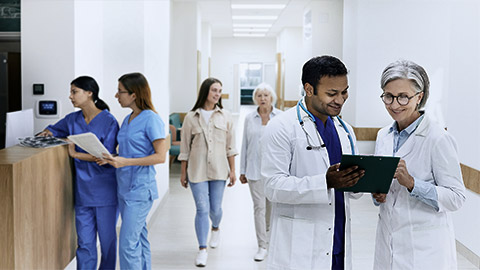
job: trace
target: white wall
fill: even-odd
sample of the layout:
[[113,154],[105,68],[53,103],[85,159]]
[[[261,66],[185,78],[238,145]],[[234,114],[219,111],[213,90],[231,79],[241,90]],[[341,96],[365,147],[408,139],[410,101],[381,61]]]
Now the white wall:
[[196,2],[181,2],[173,1],[171,9],[171,15],[170,56],[172,60],[170,63],[170,83],[171,87],[170,98],[170,112],[187,112],[192,108],[196,100],[197,94],[197,50],[200,50],[201,42],[200,36],[201,30],[201,25],[198,6]]
[[[70,83],[74,78],[75,74],[74,65],[74,6],[73,1],[46,1],[24,0],[21,2],[22,12],[21,26],[22,34],[21,48],[22,82],[22,109],[34,108],[36,101],[40,99],[58,99],[62,107],[60,113],[62,118],[65,114],[74,111],[68,98],[70,89]],[[39,132],[47,125],[59,119],[36,119],[34,122],[34,131]],[[45,83],[45,95],[41,96],[34,96],[32,88],[34,83]]]
[[[68,98],[70,83],[76,76],[89,75],[95,78],[100,86],[100,97],[105,100],[110,107],[112,113],[121,124],[124,118],[131,110],[121,108],[114,96],[117,91],[119,77],[125,73],[142,72],[148,79],[152,92],[153,102],[161,118],[168,124],[169,102],[169,45],[170,23],[170,0],[146,1],[65,1],[23,0],[22,5],[22,83],[23,109],[32,108],[36,99],[55,98],[60,100],[62,107],[61,117],[74,110]],[[168,152],[165,164],[157,165],[157,182],[161,199],[168,190]],[[46,96],[32,96],[31,85],[37,82],[45,82]],[[43,129],[47,125],[55,122],[59,119],[41,120],[37,119],[35,123],[35,131]],[[156,200],[151,213],[153,213],[160,200]],[[164,131],[168,134],[167,124]]]
[[233,102],[239,102],[239,98],[235,100],[234,95],[239,96],[239,93],[233,93],[233,89],[236,89],[234,85],[234,76],[239,74],[234,74],[234,65],[246,62],[251,62],[274,63],[276,55],[276,38],[222,38],[218,37],[212,39],[211,75],[222,81],[223,87],[223,93],[228,93],[231,97],[226,100],[222,100],[222,103],[226,109],[230,110],[235,113],[239,111],[233,111]]
[[300,91],[303,88],[301,80],[303,64],[310,59],[302,57],[302,52],[299,53],[299,48],[302,48],[303,42],[303,30],[299,27],[295,28],[292,27],[288,28],[284,28],[278,37],[277,42],[277,52],[282,53],[282,57],[285,61],[284,70],[285,68],[285,93],[284,100],[297,100],[301,98]]
[[[343,59],[350,71],[350,99],[344,110],[344,117],[356,127],[382,127],[392,122],[379,97],[382,91],[379,86],[380,73],[389,63],[402,58],[412,60],[423,66],[429,75],[431,82],[431,95],[426,112],[437,117],[439,121],[444,123],[457,140],[460,160],[463,163],[476,169],[480,169],[480,160],[478,156],[480,146],[477,142],[480,135],[480,110],[478,104],[480,97],[480,69],[477,65],[480,61],[480,3],[476,1],[432,1],[424,0],[408,1],[344,0],[344,46]],[[457,240],[480,256],[480,237],[471,237],[477,235],[480,224],[478,208],[480,204],[480,195],[467,191],[467,202],[463,208],[454,214],[454,218]]]

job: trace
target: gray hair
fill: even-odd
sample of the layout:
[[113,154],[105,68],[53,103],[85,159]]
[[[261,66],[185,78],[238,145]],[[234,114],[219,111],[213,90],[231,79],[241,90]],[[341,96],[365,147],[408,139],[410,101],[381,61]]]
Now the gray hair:
[[416,109],[423,109],[427,101],[429,94],[429,88],[430,84],[428,76],[424,68],[417,64],[411,61],[405,60],[399,60],[392,63],[387,66],[382,73],[381,80],[381,87],[384,91],[385,86],[390,82],[399,79],[405,79],[410,80],[414,89],[417,93],[422,92],[424,93],[422,99]]
[[276,94],[273,89],[269,84],[265,83],[260,83],[255,89],[253,92],[252,97],[252,99],[255,105],[258,105],[256,100],[255,97],[257,92],[260,91],[265,91],[269,92],[272,98],[272,106],[275,106],[276,104],[277,97]]

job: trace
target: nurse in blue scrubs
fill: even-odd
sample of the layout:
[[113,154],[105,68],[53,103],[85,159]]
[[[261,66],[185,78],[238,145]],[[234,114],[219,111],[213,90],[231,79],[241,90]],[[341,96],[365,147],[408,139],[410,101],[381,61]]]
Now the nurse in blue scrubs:
[[[116,247],[117,243],[116,230],[116,223],[118,218],[116,172],[115,168],[111,166],[100,166],[95,163],[96,158],[73,144],[69,144],[69,155],[74,158],[75,176],[75,214],[78,246],[76,253],[77,269],[97,269],[97,234],[100,241],[101,257],[99,269],[114,269],[116,262]],[[55,124],[47,127],[40,135],[64,138],[70,135],[92,132],[96,135],[110,153],[115,154],[117,145],[117,135],[119,127],[115,118],[109,111],[107,104],[98,97],[99,91],[98,85],[93,78],[86,76],[81,76],[71,82],[70,99],[74,107],[82,109],[66,116]]]
[[99,164],[109,164],[117,168],[118,198],[122,222],[119,239],[119,256],[121,269],[151,269],[151,259],[150,246],[147,235],[146,219],[154,200],[158,198],[157,186],[155,176],[156,172],[153,165],[165,162],[166,156],[165,128],[164,123],[155,111],[151,98],[151,91],[146,79],[141,73],[131,73],[120,76],[116,97],[122,107],[131,109],[132,113],[125,118],[117,137],[119,144],[119,157],[105,156],[103,160],[99,160]]

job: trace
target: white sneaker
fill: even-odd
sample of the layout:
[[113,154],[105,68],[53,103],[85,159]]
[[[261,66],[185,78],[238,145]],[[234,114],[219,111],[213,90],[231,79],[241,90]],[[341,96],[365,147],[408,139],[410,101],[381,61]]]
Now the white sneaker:
[[197,254],[195,261],[195,265],[198,267],[205,267],[207,262],[208,256],[207,250],[205,249],[200,249],[198,253]]
[[266,257],[268,253],[267,249],[260,247],[254,257],[254,260],[257,261],[263,261]]
[[220,230],[211,230],[210,245],[211,248],[216,248],[218,246],[220,239]]

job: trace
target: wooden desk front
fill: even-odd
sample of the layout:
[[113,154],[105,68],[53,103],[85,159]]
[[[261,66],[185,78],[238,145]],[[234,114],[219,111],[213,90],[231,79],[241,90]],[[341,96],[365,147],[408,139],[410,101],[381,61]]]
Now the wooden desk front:
[[64,269],[75,255],[76,245],[76,236],[75,231],[72,168],[66,145],[45,149],[26,148],[18,146],[14,146],[0,151],[0,269]]

